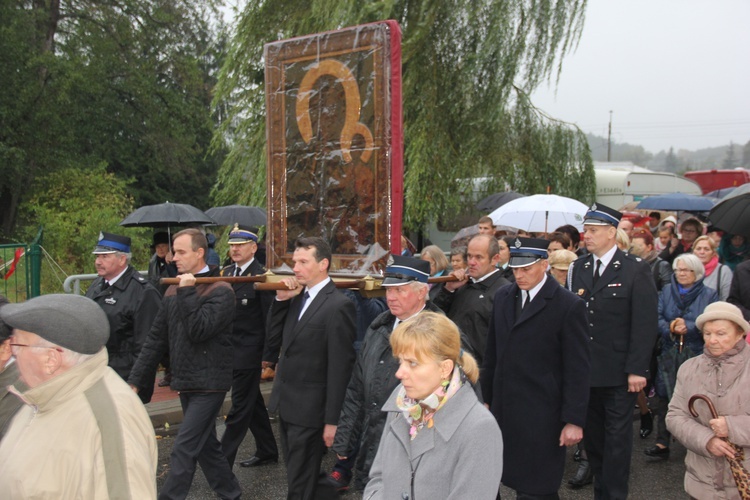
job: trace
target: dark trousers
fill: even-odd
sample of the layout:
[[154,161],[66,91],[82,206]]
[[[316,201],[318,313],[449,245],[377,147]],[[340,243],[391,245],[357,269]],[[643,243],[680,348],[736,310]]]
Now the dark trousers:
[[174,443],[170,459],[170,472],[159,494],[159,499],[184,499],[188,494],[196,468],[196,462],[200,464],[207,481],[216,494],[223,499],[240,499],[241,489],[221,450],[221,446],[217,438],[215,421],[225,397],[226,392],[180,392],[180,399],[184,416],[179,432]]
[[626,499],[628,494],[628,482],[632,452],[633,430],[633,411],[638,393],[629,393],[626,386],[591,388],[586,425],[584,431],[585,447],[592,470],[595,477],[594,486],[595,499],[607,500]]
[[668,400],[657,395],[653,399],[652,414],[657,420],[657,428],[656,443],[669,447],[671,439],[671,435],[667,429],[665,418],[668,411],[669,400]]
[[233,374],[232,391],[231,395],[232,407],[226,418],[226,428],[221,441],[222,450],[231,468],[234,464],[237,452],[249,429],[255,439],[256,445],[255,457],[263,458],[278,457],[278,450],[266,406],[260,391],[260,384],[261,368],[245,370],[235,370]]
[[283,453],[287,468],[288,500],[313,500],[315,496],[317,483],[323,455],[325,451],[325,445],[323,441],[323,431],[322,427],[312,428],[292,424],[284,420],[284,416],[280,414],[280,434]]

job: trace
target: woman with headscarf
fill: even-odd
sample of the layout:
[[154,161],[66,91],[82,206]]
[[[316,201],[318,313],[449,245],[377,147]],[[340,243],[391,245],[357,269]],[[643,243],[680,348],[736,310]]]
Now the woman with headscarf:
[[660,291],[658,311],[658,326],[662,348],[662,354],[657,360],[657,372],[655,381],[656,403],[652,409],[654,417],[658,417],[656,445],[643,451],[649,457],[666,460],[670,454],[670,435],[665,424],[666,411],[673,392],[677,367],[671,364],[665,354],[678,348],[686,359],[702,353],[703,341],[695,319],[702,313],[706,306],[718,300],[716,291],[704,286],[703,281],[704,268],[699,259],[690,253],[677,256],[673,264],[674,273],[670,286]]
[[732,269],[728,266],[721,263],[718,256],[714,240],[707,236],[701,236],[694,241],[693,246],[693,254],[697,256],[705,268],[704,285],[717,291],[719,296],[719,300],[726,301],[730,291],[733,274]]
[[[666,419],[668,428],[672,433],[688,450],[685,460],[686,470],[684,484],[685,490],[693,499],[741,499],[727,459],[735,457],[735,451],[725,439],[742,448],[744,452],[744,468],[750,470],[750,348],[745,339],[750,326],[736,306],[725,302],[717,302],[708,306],[696,321],[696,326],[701,330],[704,342],[703,354],[685,362],[679,370],[675,389]],[[706,395],[713,403],[719,417],[714,419],[705,403],[697,400],[694,408],[699,416],[693,417],[689,408],[689,399],[696,394]]]
[[368,500],[401,498],[420,499],[461,499],[494,500],[497,496],[502,474],[503,446],[500,430],[494,417],[478,400],[471,384],[476,382],[480,372],[474,358],[461,350],[458,327],[445,316],[431,312],[424,312],[398,325],[390,337],[392,350],[400,365],[396,375],[401,381],[382,409],[389,414],[363,497]]

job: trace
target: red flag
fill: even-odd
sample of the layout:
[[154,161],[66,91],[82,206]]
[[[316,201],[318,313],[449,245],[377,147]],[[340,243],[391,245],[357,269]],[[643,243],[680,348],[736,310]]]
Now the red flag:
[[18,248],[15,252],[14,258],[5,274],[4,274],[3,278],[6,280],[14,273],[17,265],[24,253],[24,248]]

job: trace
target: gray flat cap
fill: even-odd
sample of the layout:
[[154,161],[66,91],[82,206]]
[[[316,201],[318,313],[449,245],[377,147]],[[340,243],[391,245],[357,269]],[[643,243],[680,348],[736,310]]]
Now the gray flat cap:
[[109,322],[101,307],[92,300],[82,296],[66,294],[52,294],[36,297],[22,303],[5,305],[0,310],[0,318],[10,327],[31,332],[46,340],[59,346],[81,354],[96,354],[105,345],[109,337]]

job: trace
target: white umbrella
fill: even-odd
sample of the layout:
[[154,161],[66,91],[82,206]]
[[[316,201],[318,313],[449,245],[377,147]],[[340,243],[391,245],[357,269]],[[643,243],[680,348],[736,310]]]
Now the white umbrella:
[[563,225],[570,224],[582,231],[584,215],[588,211],[588,207],[582,203],[573,199],[556,195],[547,195],[539,194],[513,200],[498,208],[489,214],[495,225],[509,226],[531,232],[549,232]]

